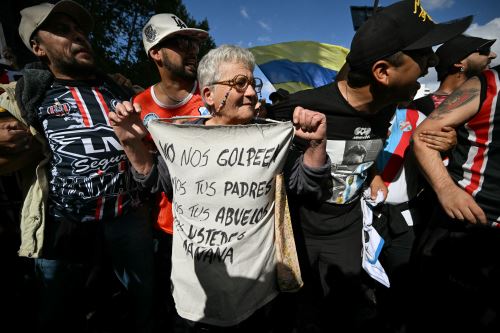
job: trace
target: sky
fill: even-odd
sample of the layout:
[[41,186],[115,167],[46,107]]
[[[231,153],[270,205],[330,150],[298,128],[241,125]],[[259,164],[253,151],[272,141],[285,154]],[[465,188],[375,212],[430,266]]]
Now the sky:
[[[350,6],[373,6],[374,1],[364,0],[209,0],[182,0],[188,11],[195,20],[207,19],[210,27],[209,32],[217,45],[226,44],[234,44],[244,47],[260,46],[291,41],[314,41],[338,45],[349,48],[351,40],[355,33],[351,19]],[[466,32],[471,35],[490,39],[497,38],[498,40],[491,49],[500,55],[500,0],[421,0],[422,5],[433,19],[437,23],[446,21],[469,15],[474,15],[473,23]],[[428,75],[418,81],[433,91],[437,89],[438,85],[435,71],[431,68]],[[257,68],[255,75],[264,79],[265,84],[261,97],[267,97],[274,89]],[[397,1],[391,0],[379,0],[379,6],[387,6]],[[491,64],[500,64],[500,59],[495,59]]]

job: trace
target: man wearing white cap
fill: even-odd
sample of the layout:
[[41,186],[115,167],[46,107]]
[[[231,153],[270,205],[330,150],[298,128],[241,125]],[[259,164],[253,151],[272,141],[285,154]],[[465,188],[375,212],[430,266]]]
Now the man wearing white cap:
[[192,95],[197,92],[196,75],[200,43],[208,37],[208,33],[204,30],[187,27],[184,22],[174,15],[165,13],[152,16],[143,29],[142,34],[145,51],[156,66],[161,77],[161,81],[152,86],[144,93],[135,98],[140,102],[155,102],[155,105],[161,107],[158,111],[160,116],[169,116],[182,115],[185,111],[179,108],[190,102]]
[[[143,44],[148,57],[153,61],[161,77],[161,81],[153,85],[133,98],[133,102],[140,104],[142,109],[141,118],[146,126],[153,119],[192,115],[196,116],[208,114],[200,95],[199,89],[196,79],[200,43],[208,37],[208,33],[202,29],[188,28],[183,21],[173,14],[163,13],[152,16],[145,25],[142,31]],[[170,322],[175,310],[169,282],[170,278],[173,223],[172,206],[171,199],[173,194],[157,193],[156,204],[153,214],[153,218],[155,226],[154,236],[158,243],[155,259],[157,286],[156,297],[160,299],[156,304],[161,308],[157,310],[161,322]],[[149,145],[152,150],[156,149],[153,140],[148,136]]]
[[22,10],[19,32],[24,43],[41,61],[27,66],[15,89],[16,106],[9,111],[29,125],[34,137],[43,147],[43,159],[34,162],[36,166],[22,209],[22,242],[19,255],[35,258],[36,273],[41,285],[41,302],[39,310],[39,328],[41,332],[56,331],[79,332],[85,330],[87,312],[85,298],[92,290],[88,288],[97,269],[110,258],[117,276],[131,295],[133,316],[137,331],[150,331],[151,324],[153,252],[151,232],[145,207],[140,204],[137,185],[132,181],[128,169],[128,160],[109,123],[108,115],[119,101],[130,99],[133,93],[124,90],[96,68],[93,52],[87,37],[93,26],[92,16],[82,7],[74,1],[61,1],[56,4],[43,3]]

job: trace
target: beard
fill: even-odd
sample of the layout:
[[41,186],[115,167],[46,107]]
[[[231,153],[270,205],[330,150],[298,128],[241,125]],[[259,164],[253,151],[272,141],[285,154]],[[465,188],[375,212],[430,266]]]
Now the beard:
[[479,64],[469,61],[468,64],[467,68],[466,68],[464,73],[467,78],[470,78],[474,76],[479,75],[483,70],[487,69],[489,64]]
[[80,62],[74,57],[69,58],[57,57],[53,57],[52,62],[53,66],[57,68],[60,72],[65,74],[70,77],[80,77],[88,75],[89,76],[93,75],[96,71],[96,67],[94,59],[93,54],[91,60],[86,62]]
[[173,63],[169,60],[167,55],[163,54],[162,57],[162,63],[166,69],[170,71],[174,76],[185,79],[194,80],[195,80],[197,75],[196,70],[192,72],[186,71],[184,68],[183,64],[178,65]]

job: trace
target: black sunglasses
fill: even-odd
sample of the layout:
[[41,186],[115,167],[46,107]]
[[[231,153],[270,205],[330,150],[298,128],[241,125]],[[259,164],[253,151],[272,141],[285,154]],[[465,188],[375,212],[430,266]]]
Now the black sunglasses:
[[173,47],[177,48],[183,52],[188,52],[194,50],[197,54],[200,48],[200,40],[197,39],[184,36],[177,36],[175,37],[166,39],[162,41],[158,44],[158,47],[162,48],[163,47]]
[[477,52],[481,55],[485,56],[489,56],[489,55],[491,52],[491,47],[489,46],[483,46],[479,48],[475,51]]

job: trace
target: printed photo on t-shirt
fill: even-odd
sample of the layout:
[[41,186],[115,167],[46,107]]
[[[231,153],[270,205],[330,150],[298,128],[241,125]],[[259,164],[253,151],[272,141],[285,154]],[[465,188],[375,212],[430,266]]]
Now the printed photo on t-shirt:
[[373,140],[351,140],[347,141],[339,140],[328,140],[327,145],[327,152],[332,162],[331,169],[331,179],[330,194],[326,201],[331,203],[340,204],[345,204],[350,202],[358,196],[368,175],[367,171],[372,165],[382,147],[382,140],[377,139]]

